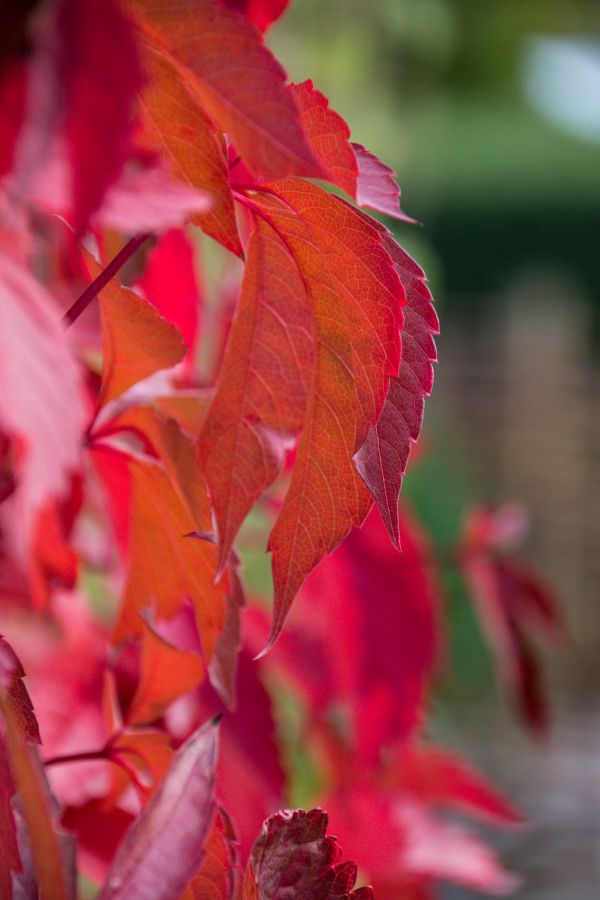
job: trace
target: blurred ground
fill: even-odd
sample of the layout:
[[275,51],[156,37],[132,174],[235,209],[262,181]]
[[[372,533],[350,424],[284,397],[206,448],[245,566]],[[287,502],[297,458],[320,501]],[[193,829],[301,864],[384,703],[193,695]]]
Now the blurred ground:
[[[490,666],[464,597],[451,598],[454,671],[441,691],[432,726],[441,739],[462,749],[526,808],[533,825],[500,843],[507,863],[525,879],[518,900],[592,900],[600,895],[600,613],[598,602],[600,575],[600,271],[596,239],[600,229],[600,6],[580,0],[489,0],[297,0],[269,38],[296,81],[310,76],[353,127],[353,137],[381,155],[399,174],[405,210],[424,223],[424,228],[397,227],[397,237],[428,271],[443,323],[436,388],[427,413],[430,454],[408,480],[407,490],[440,540],[450,542],[460,511],[471,497],[490,502],[517,498],[529,508],[532,527],[529,554],[559,589],[570,639],[547,659],[555,706],[555,725],[546,747],[535,746],[513,725],[493,686]],[[447,898],[468,897],[467,891],[448,891]]]

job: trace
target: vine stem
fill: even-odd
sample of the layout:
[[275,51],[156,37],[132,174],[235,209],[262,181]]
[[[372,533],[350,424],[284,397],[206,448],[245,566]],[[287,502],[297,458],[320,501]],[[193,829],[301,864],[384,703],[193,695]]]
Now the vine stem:
[[66,328],[73,324],[111,279],[131,257],[151,236],[150,231],[132,237],[119,252],[108,264],[93,282],[91,282],[63,316],[63,322]]

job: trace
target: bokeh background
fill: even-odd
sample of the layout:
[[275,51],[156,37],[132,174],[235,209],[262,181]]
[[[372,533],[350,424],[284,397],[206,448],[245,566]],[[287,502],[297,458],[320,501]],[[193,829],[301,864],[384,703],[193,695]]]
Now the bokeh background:
[[[597,237],[600,229],[600,5],[579,0],[296,0],[268,39],[295,81],[309,76],[353,127],[353,139],[367,145],[397,171],[403,190],[403,208],[424,227],[396,226],[397,237],[428,271],[442,321],[436,388],[426,416],[426,455],[408,476],[405,492],[441,543],[453,542],[461,513],[471,500],[523,502],[532,521],[527,553],[557,588],[569,632],[563,646],[545,655],[554,720],[547,740],[535,743],[526,735],[495,686],[492,667],[460,584],[449,583],[450,628],[448,658],[428,727],[437,738],[460,749],[521,804],[532,821],[528,828],[496,840],[507,864],[524,878],[521,900],[593,900],[600,895],[600,524],[600,269]],[[443,897],[470,897],[465,890],[448,890]]]

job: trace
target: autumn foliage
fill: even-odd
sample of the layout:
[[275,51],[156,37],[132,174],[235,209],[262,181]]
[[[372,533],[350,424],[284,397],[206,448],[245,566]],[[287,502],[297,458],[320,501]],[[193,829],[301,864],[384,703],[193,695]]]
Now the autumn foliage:
[[[423,271],[397,242],[389,225],[405,221],[393,171],[350,137],[349,128],[310,81],[292,85],[262,35],[288,4],[281,0],[14,0],[5,5],[0,48],[0,631],[0,897],[74,898],[80,875],[106,899],[430,898],[441,880],[496,894],[509,892],[516,882],[476,833],[446,816],[448,810],[506,826],[520,823],[520,813],[462,759],[428,740],[425,727],[429,695],[444,654],[443,566],[457,568],[469,587],[502,677],[527,723],[539,732],[547,721],[544,695],[532,637],[559,635],[560,622],[549,590],[513,553],[521,521],[513,508],[473,510],[457,546],[440,551],[398,494],[433,382],[438,321]],[[238,533],[249,516],[266,535],[272,570],[272,605],[246,593]],[[198,248],[205,235],[222,247],[223,271],[210,290],[200,274]],[[299,795],[307,809],[285,809]]]

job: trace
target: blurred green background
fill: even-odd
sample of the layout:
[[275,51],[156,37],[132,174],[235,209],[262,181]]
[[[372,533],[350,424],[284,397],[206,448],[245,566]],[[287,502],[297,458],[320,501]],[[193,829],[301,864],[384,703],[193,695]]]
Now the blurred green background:
[[[563,648],[546,656],[554,711],[554,727],[546,747],[535,747],[514,722],[494,686],[492,668],[459,580],[448,580],[449,658],[432,711],[431,730],[441,739],[462,749],[525,806],[533,826],[501,844],[506,860],[525,877],[519,897],[535,900],[594,900],[600,893],[600,617],[597,604],[600,580],[600,401],[600,270],[597,246],[600,217],[600,4],[571,0],[296,0],[267,38],[295,82],[310,77],[352,127],[353,139],[365,144],[398,172],[404,210],[424,224],[422,228],[393,223],[397,237],[427,270],[442,322],[436,385],[426,418],[427,454],[406,480],[405,493],[442,545],[454,540],[462,512],[470,501],[521,500],[531,513],[531,537],[526,553],[558,588],[570,634]],[[467,897],[466,891],[449,891],[444,897]]]

